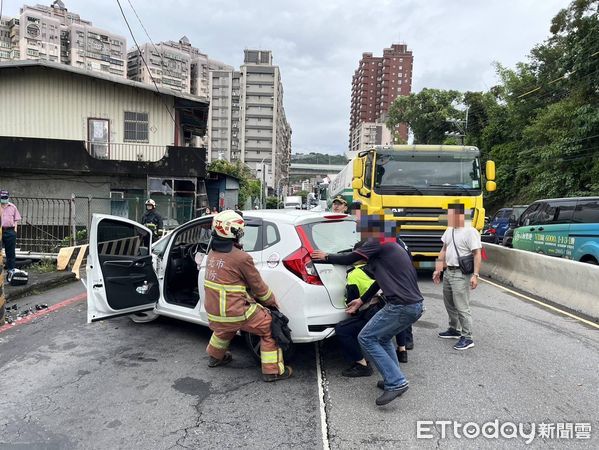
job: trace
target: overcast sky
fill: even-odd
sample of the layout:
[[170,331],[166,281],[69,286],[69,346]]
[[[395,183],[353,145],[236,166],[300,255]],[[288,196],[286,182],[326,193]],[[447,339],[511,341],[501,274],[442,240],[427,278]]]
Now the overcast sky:
[[[496,83],[492,62],[497,61],[509,67],[524,59],[532,47],[548,37],[551,17],[570,3],[566,0],[293,0],[121,0],[138,42],[146,42],[147,38],[129,7],[128,1],[135,7],[153,41],[176,40],[186,34],[193,44],[213,58],[237,67],[243,62],[243,48],[272,49],[275,63],[280,66],[284,85],[284,107],[293,130],[292,145],[293,153],[316,151],[328,153],[344,153],[348,144],[351,79],[363,51],[382,56],[382,49],[394,43],[406,43],[414,53],[413,93],[425,87],[463,90],[485,90]],[[100,27],[120,33],[127,37],[129,48],[133,44],[119,11],[116,0],[63,0],[67,8]],[[4,15],[16,15],[24,0],[4,0]],[[38,1],[26,2],[50,4],[52,0]]]

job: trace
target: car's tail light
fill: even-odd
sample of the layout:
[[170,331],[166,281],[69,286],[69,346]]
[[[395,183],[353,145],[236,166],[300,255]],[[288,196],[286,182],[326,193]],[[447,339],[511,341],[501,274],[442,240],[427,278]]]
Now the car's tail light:
[[497,230],[494,228],[489,228],[488,231],[489,234],[496,234]]
[[317,272],[311,257],[311,254],[313,250],[311,243],[308,239],[304,229],[299,225],[296,229],[300,238],[302,245],[299,249],[282,260],[285,267],[308,284],[317,285],[323,285],[323,284]]

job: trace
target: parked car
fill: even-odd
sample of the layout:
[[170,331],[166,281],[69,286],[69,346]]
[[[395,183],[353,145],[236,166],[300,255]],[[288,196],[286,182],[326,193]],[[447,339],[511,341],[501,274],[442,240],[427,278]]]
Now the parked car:
[[[210,238],[211,216],[197,218],[180,226],[152,246],[152,236],[149,229],[133,221],[119,217],[95,214],[92,221],[87,268],[88,323],[128,314],[136,322],[148,322],[162,315],[207,326],[208,320],[204,305],[204,291],[203,284],[206,260],[205,255]],[[288,316],[293,343],[307,343],[321,340],[333,335],[335,324],[346,318],[344,295],[346,267],[312,262],[310,255],[314,248],[329,252],[350,251],[359,238],[354,220],[345,214],[280,209],[244,212],[246,227],[242,243],[280,303],[282,312]],[[256,358],[260,358],[256,339],[253,335],[245,335],[246,342]]]
[[583,198],[566,198],[539,200],[530,205],[522,214],[518,222],[518,226],[514,231],[513,244],[514,248],[595,264],[599,263],[599,197],[585,197]]
[[513,212],[513,208],[501,208],[487,221],[484,229],[481,235],[481,241],[489,243],[498,244],[502,239],[504,234],[508,227],[509,218]]
[[513,233],[518,224],[518,221],[522,213],[527,209],[529,205],[515,205],[511,214],[508,220],[508,226],[503,235],[503,238],[497,242],[507,247],[512,247]]

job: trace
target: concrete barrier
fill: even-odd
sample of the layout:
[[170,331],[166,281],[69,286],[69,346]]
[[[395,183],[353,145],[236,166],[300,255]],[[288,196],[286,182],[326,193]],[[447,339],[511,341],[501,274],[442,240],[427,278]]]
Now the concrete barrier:
[[482,263],[481,271],[482,275],[518,289],[548,300],[554,303],[584,314],[599,321],[599,266],[569,260],[485,243],[484,246],[488,259]]

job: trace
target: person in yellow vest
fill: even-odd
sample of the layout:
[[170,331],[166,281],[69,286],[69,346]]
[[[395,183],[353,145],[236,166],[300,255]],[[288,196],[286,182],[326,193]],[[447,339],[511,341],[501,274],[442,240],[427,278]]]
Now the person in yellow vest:
[[271,382],[291,378],[292,368],[284,365],[282,350],[277,345],[272,335],[271,328],[272,317],[267,307],[278,308],[277,300],[258,272],[251,256],[240,248],[239,241],[243,236],[245,224],[244,219],[234,211],[227,210],[215,215],[212,225],[212,238],[209,252],[207,256],[204,285],[205,291],[205,308],[208,315],[210,328],[213,332],[207,347],[209,358],[208,367],[217,367],[227,364],[233,359],[228,349],[231,341],[239,330],[258,335],[261,339],[260,346],[261,365],[264,381]]

